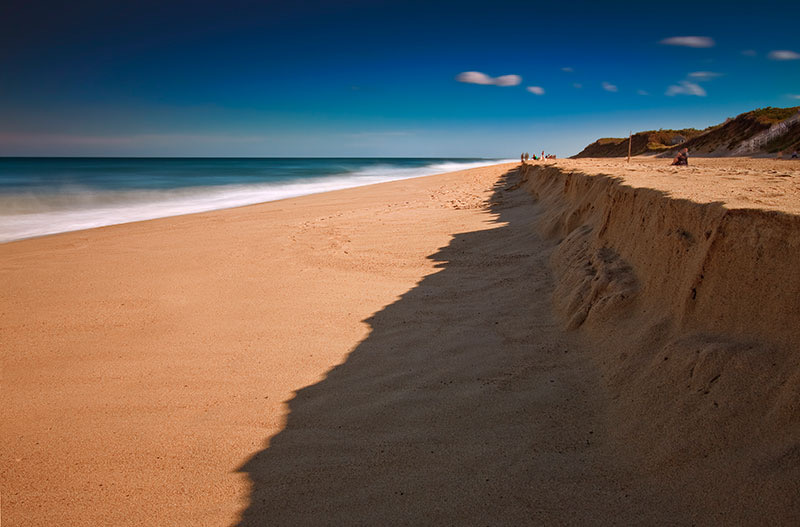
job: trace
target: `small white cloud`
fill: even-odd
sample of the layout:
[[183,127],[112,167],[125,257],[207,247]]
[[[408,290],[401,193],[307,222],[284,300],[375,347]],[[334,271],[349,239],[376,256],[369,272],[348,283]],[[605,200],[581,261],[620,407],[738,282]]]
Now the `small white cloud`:
[[751,49],[747,49],[749,50],[743,50],[741,53],[742,55],[747,56],[753,57],[757,55],[756,51]]
[[616,92],[618,91],[618,87],[608,82],[603,82],[602,85],[603,89],[610,92]]
[[504,75],[494,79],[494,84],[498,86],[513,86],[521,84],[522,78],[518,75]]
[[462,72],[456,76],[456,80],[460,82],[484,85],[511,86],[520,84],[522,80],[520,76],[516,75],[505,75],[494,78],[481,72],[473,71],[469,71],[467,72]]
[[698,71],[696,72],[692,72],[687,75],[691,78],[697,79],[698,81],[709,80],[720,76],[723,74],[709,71]]
[[665,93],[666,96],[685,95],[690,95],[703,97],[707,95],[706,91],[702,87],[695,83],[683,80],[677,85],[670,85]]
[[637,90],[637,94],[642,96],[646,96],[650,95],[649,92],[648,92],[644,90]]
[[800,99],[800,94],[789,94],[788,97],[795,99]]
[[493,79],[487,75],[483,73],[474,71],[470,71],[466,72],[462,72],[456,76],[456,80],[460,82],[467,83],[486,85],[493,84]]
[[678,36],[664,39],[660,41],[661,44],[697,48],[708,48],[712,47],[716,44],[713,39],[709,37],[697,36]]
[[546,92],[545,91],[542,87],[536,86],[530,86],[526,88],[528,92],[538,95],[542,95]]
[[470,71],[466,72],[463,72],[456,76],[456,80],[460,82],[467,83],[486,85],[493,84],[493,79],[487,75],[483,73],[474,71]]
[[573,83],[573,87],[577,89],[580,89],[584,86],[580,83]]
[[561,70],[565,72],[574,72],[574,69],[571,67],[562,67]]
[[790,50],[774,50],[769,53],[768,58],[772,60],[796,60],[800,59],[800,53],[795,52]]

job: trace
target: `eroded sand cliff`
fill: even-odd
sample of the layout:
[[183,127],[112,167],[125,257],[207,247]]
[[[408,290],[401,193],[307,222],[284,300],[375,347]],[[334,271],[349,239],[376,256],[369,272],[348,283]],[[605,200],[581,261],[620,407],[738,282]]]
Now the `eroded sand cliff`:
[[[604,160],[561,161],[556,165],[524,166],[521,184],[541,202],[536,227],[558,244],[551,258],[556,284],[554,299],[566,326],[582,331],[594,345],[613,400],[611,428],[637,449],[645,470],[682,488],[708,516],[744,521],[785,520],[787,511],[797,511],[800,498],[800,239],[800,217],[794,211],[799,176],[793,165],[752,166],[763,161],[702,161],[705,166],[689,172],[647,161],[632,165]],[[785,179],[789,191],[776,194],[772,203],[753,204],[752,199],[774,175]]]

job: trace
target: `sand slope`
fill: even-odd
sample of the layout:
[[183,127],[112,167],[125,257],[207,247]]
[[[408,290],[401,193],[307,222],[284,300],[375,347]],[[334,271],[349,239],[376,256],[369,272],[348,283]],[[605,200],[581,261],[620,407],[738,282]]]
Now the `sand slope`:
[[[614,438],[604,418],[607,399],[588,347],[580,345],[573,334],[564,331],[551,309],[552,287],[548,259],[554,246],[531,229],[532,200],[523,190],[505,191],[517,182],[518,173],[514,170],[502,176],[486,203],[467,204],[481,215],[462,210],[463,229],[430,257],[437,269],[392,303],[366,320],[371,332],[323,381],[297,391],[288,403],[289,414],[285,428],[240,468],[253,482],[250,504],[238,525],[380,525],[519,525],[655,522],[662,518],[688,521],[677,496],[664,496],[659,482],[638,473]],[[451,191],[457,195],[466,188],[460,182]]]
[[[609,388],[615,400],[610,412],[619,435],[638,447],[644,468],[692,496],[695,520],[787,524],[800,513],[800,239],[800,216],[794,214],[800,202],[800,165],[751,160],[699,160],[693,170],[660,166],[656,160],[637,160],[631,163],[589,160],[526,168],[524,186],[537,196],[543,206],[538,227],[560,243],[551,260],[557,280],[555,301],[569,327],[580,327],[597,345]],[[741,208],[770,183],[784,185],[787,191],[773,195],[774,201],[761,208]]]

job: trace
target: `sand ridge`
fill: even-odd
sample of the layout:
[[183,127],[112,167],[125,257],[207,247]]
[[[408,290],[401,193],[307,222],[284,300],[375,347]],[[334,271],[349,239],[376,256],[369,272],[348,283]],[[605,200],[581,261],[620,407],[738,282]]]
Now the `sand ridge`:
[[[617,436],[639,454],[642,470],[689,496],[693,520],[701,523],[790,524],[800,511],[800,332],[800,230],[795,183],[760,208],[752,208],[753,189],[774,184],[774,167],[792,171],[779,161],[741,160],[700,160],[699,175],[690,176],[678,167],[665,167],[652,160],[637,164],[606,160],[565,161],[526,168],[523,186],[536,195],[543,209],[536,227],[546,236],[559,242],[551,260],[556,282],[554,302],[569,327],[577,328],[596,345],[606,385],[616,401],[608,409]],[[732,167],[749,174],[731,183],[721,176]]]

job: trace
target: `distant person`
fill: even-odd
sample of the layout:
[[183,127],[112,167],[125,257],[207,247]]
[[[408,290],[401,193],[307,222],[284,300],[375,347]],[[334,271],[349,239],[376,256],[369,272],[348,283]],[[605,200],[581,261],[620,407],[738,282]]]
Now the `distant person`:
[[798,153],[796,149],[792,154],[791,157],[793,159],[797,159],[798,157]]
[[674,159],[672,165],[684,166],[688,166],[688,148],[685,148],[679,152]]
[[525,164],[524,153],[522,153],[520,157],[522,165],[523,164]]

